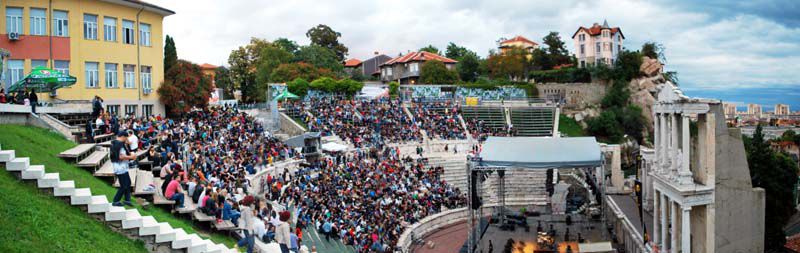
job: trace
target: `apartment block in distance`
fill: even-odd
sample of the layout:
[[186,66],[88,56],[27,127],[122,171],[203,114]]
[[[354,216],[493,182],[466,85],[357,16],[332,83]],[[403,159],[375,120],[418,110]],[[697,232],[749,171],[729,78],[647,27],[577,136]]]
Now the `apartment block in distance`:
[[0,12],[4,13],[6,18],[0,20],[0,47],[10,51],[4,82],[6,86],[19,80],[37,66],[45,66],[64,72],[77,78],[77,83],[70,87],[59,89],[55,93],[38,95],[41,100],[57,102],[68,101],[88,102],[96,95],[103,98],[107,111],[121,115],[145,115],[164,114],[165,110],[156,92],[163,79],[163,35],[162,24],[164,17],[174,14],[171,10],[137,0],[4,0],[0,6]]

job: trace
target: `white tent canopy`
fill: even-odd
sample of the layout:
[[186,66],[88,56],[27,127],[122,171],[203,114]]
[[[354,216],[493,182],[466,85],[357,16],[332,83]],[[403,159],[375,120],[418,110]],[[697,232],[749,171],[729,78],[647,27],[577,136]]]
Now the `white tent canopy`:
[[329,143],[322,144],[322,147],[321,147],[323,151],[334,152],[336,152],[345,151],[348,147],[345,145],[333,142],[329,142]]
[[568,168],[587,167],[597,167],[602,165],[602,157],[600,146],[594,137],[555,138],[549,137],[489,137],[484,144],[480,155],[481,159],[480,166],[487,167],[507,167],[529,169]]

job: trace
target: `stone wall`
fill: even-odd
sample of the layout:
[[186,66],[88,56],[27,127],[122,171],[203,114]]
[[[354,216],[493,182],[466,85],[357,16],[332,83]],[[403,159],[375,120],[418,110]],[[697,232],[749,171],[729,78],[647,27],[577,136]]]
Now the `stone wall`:
[[606,93],[606,84],[597,82],[599,83],[537,83],[536,86],[540,98],[553,98],[551,97],[563,98],[564,107],[572,109],[579,110],[589,107],[599,105]]
[[291,137],[291,136],[295,136],[300,135],[306,132],[306,129],[293,120],[292,118],[285,114],[286,113],[281,112],[280,115],[280,120],[281,132]]

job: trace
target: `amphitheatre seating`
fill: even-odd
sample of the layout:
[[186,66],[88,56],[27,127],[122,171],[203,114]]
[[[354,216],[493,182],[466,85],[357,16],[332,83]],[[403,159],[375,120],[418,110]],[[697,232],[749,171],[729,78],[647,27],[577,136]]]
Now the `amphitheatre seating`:
[[111,147],[111,140],[106,140],[108,141],[104,141],[97,144],[98,145],[102,147]]
[[136,179],[136,183],[131,185],[134,185],[134,190],[132,194],[137,196],[142,195],[154,195],[155,189],[152,191],[145,191],[144,189],[150,184],[154,184],[154,186],[159,187],[156,184],[155,186],[152,172],[143,170],[137,170],[135,175]]
[[[510,206],[529,205],[535,205],[542,206],[548,204],[548,195],[545,187],[546,175],[546,170],[508,170],[505,175],[505,196],[506,205]],[[500,197],[497,193],[499,185],[497,173],[493,173],[482,184],[481,193],[482,197],[486,203],[499,203]]]
[[[129,169],[129,176],[131,180],[131,186],[132,188],[136,186],[137,175],[138,173],[138,169]],[[120,187],[118,179],[115,176],[114,181],[115,182],[111,185],[116,188]]]
[[96,168],[100,167],[103,163],[105,161],[108,159],[108,152],[104,150],[96,150],[87,157],[78,162],[77,165],[78,167],[91,168]]
[[555,109],[551,107],[543,108],[529,107],[521,108],[517,107],[515,108],[511,108],[511,121],[518,136],[552,136],[553,132],[554,119]]
[[156,187],[155,192],[153,195],[153,204],[158,205],[174,205],[176,201],[166,199],[161,189],[161,186],[163,182],[161,178],[154,178],[154,183]]
[[113,167],[111,161],[106,161],[103,165],[98,168],[94,173],[94,176],[99,177],[114,177]]
[[448,157],[428,157],[428,167],[436,167],[440,166],[444,168],[444,171],[441,178],[449,184],[460,189],[462,192],[466,192],[467,188],[467,184],[466,161],[463,156],[452,156]]
[[87,155],[95,148],[96,144],[81,144],[62,152],[58,155],[58,157],[65,158],[69,158],[77,160],[81,160],[82,159]]
[[505,119],[504,108],[500,107],[469,106],[463,106],[461,109],[461,114],[465,121],[472,120],[470,119],[482,120],[486,126],[501,131],[507,128],[506,117]]
[[[110,133],[106,134],[100,134],[93,136],[95,143],[102,143],[108,141],[110,141],[113,137],[114,135]],[[110,146],[110,142],[109,142],[109,146]]]
[[221,244],[216,244],[209,240],[203,239],[196,234],[188,234],[181,228],[176,229],[165,222],[160,223],[152,216],[142,216],[137,209],[127,209],[123,207],[112,206],[107,197],[103,195],[93,195],[90,188],[75,188],[75,181],[61,181],[59,173],[46,173],[44,166],[40,165],[30,165],[30,159],[26,157],[16,157],[15,151],[11,150],[0,151],[0,162],[5,164],[5,169],[18,175],[23,180],[35,180],[36,187],[42,189],[52,189],[53,196],[68,199],[72,206],[79,206],[90,214],[100,215],[103,222],[121,224],[115,227],[127,230],[124,234],[138,238],[153,236],[157,243],[162,243],[176,251],[185,252],[236,252]]
[[208,215],[198,210],[192,213],[192,219],[197,221],[206,222],[211,222],[216,220],[216,218]]

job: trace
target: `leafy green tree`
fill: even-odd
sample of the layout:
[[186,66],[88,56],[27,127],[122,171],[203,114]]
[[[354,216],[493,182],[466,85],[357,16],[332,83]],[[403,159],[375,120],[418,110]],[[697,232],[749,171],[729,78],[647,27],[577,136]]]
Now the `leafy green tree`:
[[620,80],[615,80],[609,88],[607,88],[607,92],[605,96],[602,100],[602,107],[605,109],[617,107],[623,107],[627,105],[630,97],[630,92],[627,88],[627,83]]
[[[547,46],[546,50],[551,66],[555,66],[565,64],[569,64],[573,62],[563,40],[561,38],[558,32],[551,31],[550,33],[543,38],[543,44]],[[553,69],[551,67],[544,69]]]
[[313,45],[304,46],[300,47],[296,54],[295,60],[300,62],[304,62],[310,64],[319,68],[324,68],[332,71],[335,73],[341,73],[343,66],[341,62],[337,57],[335,52],[327,48],[317,45],[311,44]]
[[330,77],[334,76],[330,70],[316,67],[307,63],[301,62],[297,62],[295,63],[281,64],[274,70],[270,76],[272,82],[286,82],[300,78],[307,80],[315,80],[321,77]]
[[363,87],[363,83],[350,79],[343,79],[338,81],[336,87],[338,88],[333,91],[340,94],[344,94],[348,96],[352,96],[358,94],[361,90]]
[[214,82],[216,85],[216,87],[222,89],[224,98],[228,98],[229,99],[233,98],[233,82],[231,78],[231,73],[229,69],[223,66],[219,66],[215,71],[215,78]]
[[490,76],[495,79],[519,80],[525,78],[530,67],[528,57],[528,52],[521,48],[513,48],[503,53],[490,55],[487,59],[487,66]]
[[615,79],[629,81],[640,76],[641,76],[640,69],[642,63],[642,59],[641,54],[637,51],[632,51],[624,50],[618,54],[617,59],[614,64],[614,69],[616,77]]
[[456,65],[456,69],[458,73],[461,80],[468,82],[474,82],[477,78],[479,74],[480,62],[480,58],[474,52],[468,51],[468,52],[459,58],[458,57],[458,62]]
[[271,72],[281,64],[290,63],[293,57],[291,53],[288,52],[281,47],[274,44],[270,44],[265,46],[260,53],[260,59],[258,59],[256,78],[257,83],[265,88],[268,83],[273,81],[270,78]]
[[290,40],[286,38],[279,38],[271,42],[275,45],[292,54],[295,54],[296,52],[299,48],[298,44],[294,41]]
[[420,70],[420,74],[421,82],[427,84],[455,84],[458,80],[458,73],[452,70],[447,69],[445,64],[443,62],[435,60],[429,60],[422,64]]
[[318,90],[332,93],[336,91],[338,83],[338,81],[332,78],[328,77],[322,77],[311,82],[310,87],[315,90]]
[[425,47],[419,49],[420,52],[425,51],[423,52],[428,52],[436,54],[440,54],[440,52],[438,48],[432,45],[429,45]]
[[164,57],[164,71],[165,75],[171,67],[177,64],[178,60],[178,58],[175,44],[174,40],[171,36],[167,35],[165,40]]
[[363,70],[363,69],[360,65],[359,67],[352,70],[349,74],[349,78],[358,81],[363,81],[368,79],[368,77],[364,75]]
[[617,116],[615,110],[604,110],[598,117],[587,119],[587,130],[590,134],[606,140],[611,143],[617,143],[621,142],[624,133],[622,128],[617,120]]
[[389,88],[389,92],[390,96],[395,97],[397,97],[399,94],[399,90],[400,84],[394,81],[393,81],[388,84]]
[[310,87],[310,83],[304,79],[300,78],[297,78],[289,82],[287,82],[287,87],[288,91],[292,93],[301,97],[307,96],[307,92]]
[[475,54],[475,53],[464,47],[456,45],[455,43],[451,42],[450,42],[446,48],[445,55],[447,57],[453,59],[459,60],[463,57],[470,53]]
[[642,45],[641,52],[642,56],[646,56],[652,59],[657,59],[663,62],[667,61],[666,60],[663,53],[664,49],[663,45],[655,42],[647,42]]
[[346,47],[337,40],[341,37],[341,33],[335,31],[327,25],[320,24],[317,26],[312,28],[307,31],[306,35],[311,41],[311,45],[316,45],[327,48],[331,50],[336,54],[337,58],[337,62],[342,62],[345,58],[348,53],[348,48]]
[[235,87],[241,91],[243,101],[248,102],[253,102],[265,99],[265,92],[257,85],[256,78],[256,74],[258,63],[261,58],[261,51],[271,43],[265,40],[256,38],[252,38],[249,44],[232,51],[228,58],[228,62],[230,66],[231,76]]
[[764,189],[766,194],[765,223],[765,237],[764,241],[765,252],[783,252],[783,246],[786,240],[786,236],[782,228],[796,211],[793,198],[794,188],[798,178],[796,163],[782,153],[777,153],[772,150],[768,141],[764,139],[761,125],[758,125],[751,139],[745,138],[745,148],[753,187],[760,187]]
[[208,104],[212,89],[212,84],[209,78],[203,74],[201,68],[197,65],[187,61],[179,60],[167,73],[165,80],[159,88],[158,91],[160,101],[165,104],[169,111],[173,115],[178,115],[189,111],[192,107],[205,108]]

